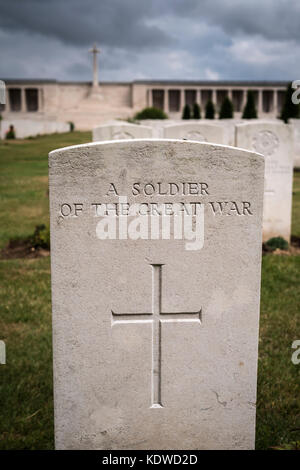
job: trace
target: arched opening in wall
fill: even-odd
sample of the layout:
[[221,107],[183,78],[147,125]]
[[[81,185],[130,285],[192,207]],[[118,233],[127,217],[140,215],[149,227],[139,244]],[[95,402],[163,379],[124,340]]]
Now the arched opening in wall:
[[14,112],[22,110],[21,109],[21,89],[19,88],[11,88],[8,90],[9,94],[9,98],[10,110]]
[[26,104],[26,108],[28,112],[34,112],[38,111],[38,90],[34,88],[29,88],[25,90]]
[[284,103],[285,99],[285,96],[286,92],[284,91],[279,90],[277,93],[278,104],[278,108],[277,112],[278,111],[281,113]]
[[208,101],[212,101],[212,90],[201,90],[201,105],[204,109],[206,106]]
[[153,107],[163,110],[164,106],[164,90],[152,90],[152,99]]
[[233,90],[232,93],[232,100],[234,108],[234,111],[239,112],[243,111],[242,110],[243,98],[243,91],[241,90]]
[[268,113],[272,111],[273,109],[273,91],[269,90],[264,90],[263,93],[263,112]]
[[224,100],[228,95],[228,91],[226,90],[217,90],[217,108],[219,111]]
[[180,111],[180,91],[178,90],[169,90],[169,111],[172,112],[176,112]]
[[189,106],[191,108],[193,107],[196,101],[196,90],[185,90],[185,104]]

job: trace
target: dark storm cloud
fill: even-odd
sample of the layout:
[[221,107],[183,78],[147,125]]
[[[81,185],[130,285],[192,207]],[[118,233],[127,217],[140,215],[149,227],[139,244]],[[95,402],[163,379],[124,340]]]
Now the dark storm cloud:
[[67,43],[76,44],[89,44],[95,40],[110,46],[145,47],[163,46],[169,44],[172,39],[167,32],[148,22],[165,15],[177,17],[180,25],[180,19],[184,17],[189,18],[193,21],[206,21],[213,25],[217,25],[228,33],[233,34],[241,33],[250,34],[259,34],[267,38],[280,39],[300,38],[299,18],[300,14],[300,0],[147,0],[0,0],[0,26],[12,30],[35,32],[52,37],[58,38]]
[[300,0],[0,0],[0,73],[1,77],[40,78],[54,78],[66,80],[91,80],[91,57],[88,50],[95,41],[101,47],[100,68],[100,80],[129,80],[147,78],[196,79],[292,79],[299,74],[297,51],[300,47]]
[[[147,20],[154,16],[153,4],[139,0],[21,0],[0,0],[0,27],[8,30],[23,31],[29,33],[38,33],[42,35],[59,39],[63,42],[75,45],[90,44],[95,41],[109,46],[137,48],[152,47],[161,47],[169,43],[171,39],[166,33],[156,26],[147,24]],[[159,2],[155,2],[159,7]]]
[[299,0],[183,0],[173,0],[173,7],[179,17],[196,18],[203,18],[211,24],[220,26],[223,30],[231,35],[243,33],[248,34],[260,35],[266,38],[273,39],[300,39],[300,4]]

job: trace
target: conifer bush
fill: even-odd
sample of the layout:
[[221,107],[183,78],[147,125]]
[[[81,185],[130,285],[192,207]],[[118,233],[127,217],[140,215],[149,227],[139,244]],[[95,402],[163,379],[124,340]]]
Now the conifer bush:
[[208,119],[214,119],[215,117],[215,108],[213,102],[210,100],[209,100],[206,105],[205,112],[205,118]]
[[198,103],[195,103],[193,107],[193,118],[196,119],[201,119],[201,109]]
[[243,113],[242,118],[245,119],[256,119],[257,117],[257,113],[255,105],[255,101],[253,92],[250,90],[248,90],[247,95],[247,100]]
[[299,118],[300,116],[300,105],[298,104],[294,104],[292,101],[292,94],[294,93],[294,89],[292,88],[292,84],[290,83],[287,88],[285,95],[284,102],[280,117],[285,123],[288,123],[289,119],[292,118]]
[[234,112],[233,111],[233,104],[231,100],[227,97],[224,99],[221,106],[219,118],[222,119],[232,119],[233,117]]
[[191,118],[191,113],[190,108],[188,104],[186,104],[183,109],[182,119],[187,120]]

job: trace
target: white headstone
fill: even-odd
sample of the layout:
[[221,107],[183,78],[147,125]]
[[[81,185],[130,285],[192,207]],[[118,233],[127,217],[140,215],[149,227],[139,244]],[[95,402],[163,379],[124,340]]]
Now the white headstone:
[[101,125],[93,129],[93,141],[121,140],[125,139],[126,140],[130,139],[143,138],[152,138],[153,134],[152,128],[147,126],[131,124],[131,123],[120,122],[120,123],[109,124],[105,125]]
[[16,118],[12,119],[4,119],[0,121],[0,138],[5,139],[6,134],[12,124],[13,128],[14,127],[16,138],[20,139],[25,138],[30,136],[34,136],[55,133],[65,133],[70,131],[70,124],[66,122],[61,122],[54,119],[42,119],[40,116],[39,119],[20,119]]
[[164,138],[163,128],[170,125],[175,124],[181,123],[182,122],[178,120],[164,119],[144,119],[146,120],[141,120],[140,123],[146,126],[150,126],[153,130],[153,137],[156,138]]
[[172,125],[164,127],[163,131],[164,133],[164,138],[177,139],[194,140],[192,141],[211,142],[221,144],[225,144],[224,137],[224,129],[222,126],[214,124],[197,122],[191,123],[185,123]]
[[294,167],[296,168],[300,168],[300,119],[290,119],[291,124],[293,125],[294,133]]
[[287,125],[281,122],[267,121],[260,121],[246,124],[240,124],[236,126],[236,143],[237,147],[248,149],[261,153],[265,156],[265,185],[264,204],[263,227],[263,240],[265,241],[271,238],[280,236],[290,242],[291,226],[292,192],[293,170],[293,130],[291,125]]
[[225,139],[225,143],[226,145],[235,146],[235,128],[236,124],[243,123],[247,122],[247,121],[240,119],[218,119],[220,120],[216,120],[216,124],[223,126],[224,130]]
[[49,157],[51,232],[52,291],[56,449],[253,449],[255,440],[255,416],[261,256],[261,237],[264,161],[262,156],[239,149],[195,142],[167,140],[136,140],[81,145],[52,151]]

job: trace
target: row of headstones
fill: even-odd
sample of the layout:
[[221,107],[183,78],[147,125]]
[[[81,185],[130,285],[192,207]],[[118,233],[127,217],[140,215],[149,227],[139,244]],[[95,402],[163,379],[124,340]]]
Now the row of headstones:
[[[262,220],[264,181],[264,158],[259,154],[234,147],[179,140],[135,140],[99,142],[65,148],[51,152],[49,159],[54,376],[55,430],[56,449],[253,449],[255,441],[255,420],[260,289]],[[268,129],[273,155],[280,155],[290,130],[286,126],[279,136],[276,128]],[[251,127],[243,127],[238,135],[248,147],[254,142]],[[181,236],[192,207],[195,227],[191,224],[186,238]],[[154,214],[143,232],[145,215]],[[169,220],[173,231],[162,230]],[[254,144],[260,151],[261,139]],[[266,130],[259,127],[254,136]],[[281,171],[281,160],[275,170]],[[175,204],[181,211],[175,213]]]
[[[253,121],[241,124],[234,121],[230,121],[221,124],[203,123],[198,122],[167,125],[158,124],[154,127],[117,122],[97,127],[93,131],[93,141],[147,138],[159,137],[167,139],[182,139],[236,146],[263,154],[265,158],[265,187],[263,229],[263,240],[265,241],[273,237],[281,237],[289,242],[291,234],[291,216],[294,146],[294,125],[284,123],[276,121]],[[298,120],[294,120],[298,124]]]
[[[262,121],[258,120],[252,121],[247,121],[239,119],[224,119],[213,123],[209,120],[195,121],[189,121],[189,123],[183,123],[179,121],[165,120],[146,120],[140,125],[130,123],[123,121],[111,121],[107,124],[96,127],[93,131],[93,141],[114,140],[136,138],[172,138],[173,134],[177,138],[182,138],[203,141],[210,141],[221,144],[235,146],[235,126],[239,124],[248,123],[255,123],[263,122],[267,125],[268,121]],[[294,154],[294,167],[300,168],[300,119],[290,119],[290,123],[292,127],[294,146],[293,150]],[[280,121],[273,121],[272,122],[282,123]]]

